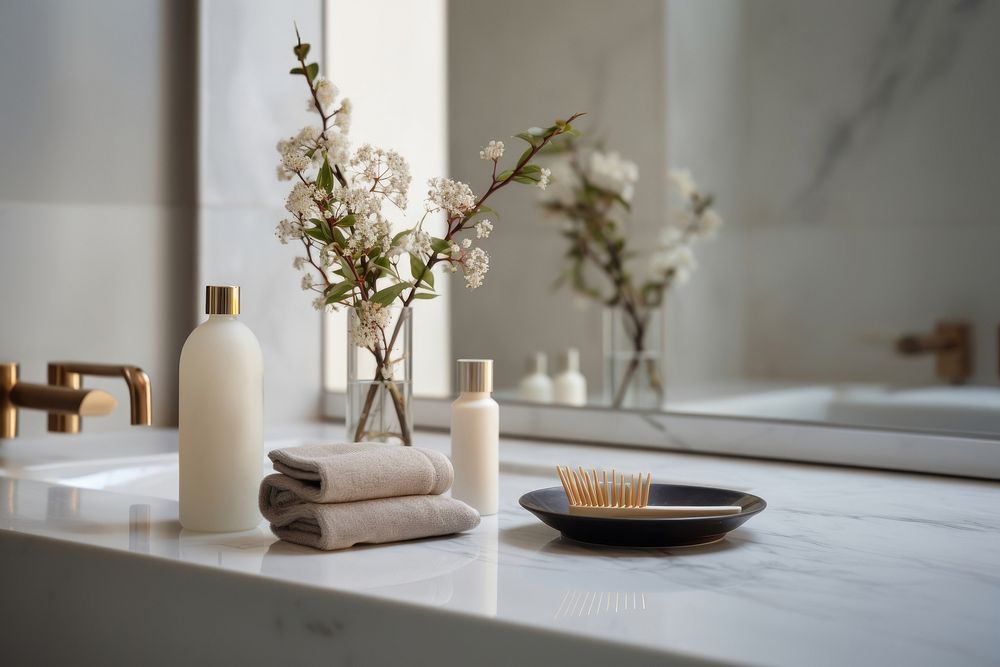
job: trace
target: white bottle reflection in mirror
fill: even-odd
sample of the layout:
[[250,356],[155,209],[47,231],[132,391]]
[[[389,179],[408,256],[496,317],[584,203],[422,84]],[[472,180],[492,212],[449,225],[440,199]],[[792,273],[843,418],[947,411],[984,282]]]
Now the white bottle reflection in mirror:
[[493,361],[485,359],[459,359],[458,363],[459,395],[451,407],[451,459],[454,470],[454,482],[452,488],[452,497],[466,503],[479,511],[481,515],[492,515],[498,512],[498,499],[499,463],[498,458],[499,436],[499,406],[491,395],[493,388]]
[[188,530],[212,532],[231,532],[253,529],[261,520],[256,499],[263,468],[262,357],[258,341],[249,328],[237,319],[239,312],[239,288],[234,286],[207,286],[206,291],[206,312],[210,317],[191,333],[182,349],[179,373],[179,512],[181,525]]
[[545,352],[537,352],[527,359],[527,373],[520,382],[518,390],[518,396],[521,400],[539,403],[552,403],[554,392],[552,379],[547,375],[547,358]]
[[587,394],[587,386],[586,379],[579,370],[580,364],[579,351],[575,348],[569,348],[561,355],[560,372],[554,379],[554,403],[573,406],[586,406]]

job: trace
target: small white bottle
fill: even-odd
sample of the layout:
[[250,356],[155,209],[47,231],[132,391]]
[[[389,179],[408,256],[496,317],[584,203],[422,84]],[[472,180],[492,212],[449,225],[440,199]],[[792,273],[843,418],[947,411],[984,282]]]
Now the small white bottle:
[[561,360],[562,371],[554,378],[554,402],[560,404],[574,406],[585,406],[587,399],[587,384],[586,379],[579,370],[580,363],[579,352],[576,348],[570,348],[563,353]]
[[547,374],[547,358],[544,352],[537,352],[532,356],[528,358],[527,373],[519,383],[519,398],[525,401],[541,403],[551,403],[553,399],[553,384],[551,379]]
[[181,525],[188,530],[211,532],[229,532],[253,529],[261,522],[257,499],[263,471],[263,411],[262,356],[258,341],[249,328],[237,319],[239,312],[239,286],[207,286],[206,291],[206,312],[210,317],[190,334],[182,349],[179,372],[179,509]]
[[452,497],[462,501],[479,511],[482,516],[497,514],[499,498],[499,406],[491,395],[493,387],[493,361],[486,359],[458,359],[459,395],[451,409],[451,458],[455,476],[452,488]]

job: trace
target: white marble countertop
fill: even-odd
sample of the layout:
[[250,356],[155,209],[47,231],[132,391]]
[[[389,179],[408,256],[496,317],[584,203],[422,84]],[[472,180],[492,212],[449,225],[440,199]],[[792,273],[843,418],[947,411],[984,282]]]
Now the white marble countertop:
[[[443,609],[465,616],[489,617],[496,623],[599,640],[679,658],[761,665],[841,664],[918,665],[998,664],[1000,650],[1000,484],[943,477],[629,449],[506,440],[502,442],[501,512],[466,535],[325,553],[276,541],[264,526],[247,533],[216,535],[186,533],[176,521],[176,431],[137,432],[113,436],[88,436],[88,441],[14,441],[0,445],[0,546],[4,530],[234,573],[295,583],[332,594],[359,594],[388,605]],[[556,483],[551,468],[557,463],[653,471],[654,481],[729,487],[753,492],[768,500],[769,507],[719,544],[694,549],[636,550],[590,547],[566,541],[516,504],[520,494]],[[446,435],[423,432],[417,444],[448,451]],[[128,456],[113,458],[110,438],[137,443]],[[341,435],[336,425],[313,428],[307,440]],[[66,464],[95,458],[94,471],[82,468],[65,477]]]

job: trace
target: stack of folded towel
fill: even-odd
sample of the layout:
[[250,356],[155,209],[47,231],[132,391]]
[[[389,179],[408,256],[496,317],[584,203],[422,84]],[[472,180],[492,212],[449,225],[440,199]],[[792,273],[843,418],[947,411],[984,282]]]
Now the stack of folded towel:
[[478,512],[463,502],[441,495],[451,487],[454,475],[451,463],[444,454],[424,449],[374,443],[312,445],[270,451],[269,456],[277,473],[268,476],[262,481],[259,499],[261,513],[271,524],[271,529],[280,539],[325,550],[343,549],[361,543],[383,543],[456,533],[476,527],[480,520]]

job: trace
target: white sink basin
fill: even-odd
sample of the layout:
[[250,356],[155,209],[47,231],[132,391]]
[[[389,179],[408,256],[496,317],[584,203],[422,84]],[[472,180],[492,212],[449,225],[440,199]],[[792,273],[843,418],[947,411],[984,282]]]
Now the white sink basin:
[[725,397],[672,403],[670,409],[681,412],[837,423],[841,424],[976,434],[1000,434],[1000,387],[958,387],[942,386],[904,389],[875,385],[827,385],[733,394]]
[[[119,432],[65,436],[50,436],[3,441],[0,445],[0,473],[17,478],[43,481],[62,485],[177,501],[178,494],[177,430],[172,429],[134,428]],[[316,440],[336,439],[330,426],[318,425],[314,437],[272,437],[265,440],[264,451],[298,445]],[[269,458],[261,456],[261,477],[273,471]],[[339,426],[335,435],[341,435]]]

